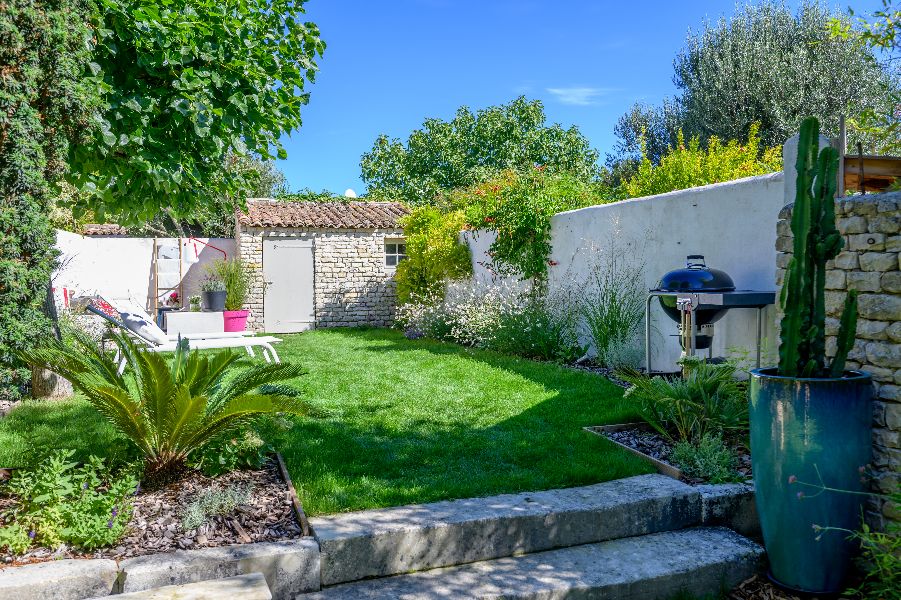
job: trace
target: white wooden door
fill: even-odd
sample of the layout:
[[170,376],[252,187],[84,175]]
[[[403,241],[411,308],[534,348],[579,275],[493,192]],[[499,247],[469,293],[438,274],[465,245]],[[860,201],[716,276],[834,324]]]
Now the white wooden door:
[[264,298],[264,327],[266,332],[277,333],[299,332],[313,328],[315,319],[314,310],[313,246],[311,240],[284,239],[265,239],[263,243],[263,269],[265,285]]

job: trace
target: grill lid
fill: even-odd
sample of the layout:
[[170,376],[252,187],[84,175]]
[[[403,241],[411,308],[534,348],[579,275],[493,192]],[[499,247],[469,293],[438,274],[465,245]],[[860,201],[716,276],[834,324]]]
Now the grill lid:
[[707,267],[703,255],[688,255],[686,268],[674,270],[667,273],[662,277],[658,285],[658,291],[679,292],[700,291],[719,292],[735,290],[734,282],[728,274],[721,270]]

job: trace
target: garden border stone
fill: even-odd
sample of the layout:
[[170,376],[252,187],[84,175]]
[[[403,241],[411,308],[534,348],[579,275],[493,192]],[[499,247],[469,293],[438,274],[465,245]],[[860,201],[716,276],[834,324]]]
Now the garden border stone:
[[701,522],[701,495],[690,486],[664,475],[649,474],[580,487],[449,501],[348,513],[310,519],[321,549],[322,584],[327,585],[432,568],[466,563],[688,527]]
[[142,556],[120,561],[119,592],[130,592],[259,572],[265,576],[274,600],[294,598],[297,594],[320,590],[320,556],[318,543],[313,538],[301,538],[296,540],[247,544],[190,550],[180,550],[175,552]]
[[187,584],[169,586],[119,595],[114,598],[125,600],[207,600],[221,598],[231,600],[271,600],[272,596],[262,573],[252,573],[244,575],[214,580],[208,580]]
[[81,600],[88,598],[105,596],[114,593],[119,569],[115,561],[107,559],[65,559],[4,568],[0,569],[0,597],[18,600]]

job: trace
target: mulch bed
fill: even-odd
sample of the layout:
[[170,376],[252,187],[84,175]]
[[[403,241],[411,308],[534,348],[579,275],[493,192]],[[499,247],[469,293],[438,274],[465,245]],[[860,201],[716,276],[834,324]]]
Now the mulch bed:
[[[291,503],[287,486],[275,461],[270,461],[263,469],[256,471],[235,471],[212,479],[194,471],[181,480],[157,490],[139,492],[134,502],[134,510],[130,529],[115,547],[88,553],[65,547],[55,550],[39,548],[22,555],[0,554],[0,561],[7,564],[25,564],[63,558],[106,558],[119,559],[184,549],[195,549],[245,543],[288,540],[302,537],[302,531]],[[182,510],[204,489],[252,485],[251,499],[248,504],[239,506],[229,515],[212,517],[197,530],[182,530]],[[0,499],[0,512],[9,505],[12,499]]]
[[[726,597],[729,600],[807,600],[810,596],[799,596],[781,589],[772,584],[765,576],[755,575],[735,587]],[[851,598],[844,596],[834,597],[834,600],[851,600]]]
[[[680,467],[669,459],[673,449],[672,443],[655,431],[638,427],[619,431],[605,431],[600,427],[591,427],[592,430],[610,439],[674,467]],[[750,450],[742,446],[733,446],[738,456],[738,464],[737,471],[749,480],[752,476]],[[705,483],[702,479],[683,477],[687,483],[694,484]]]
[[615,370],[600,366],[590,362],[586,362],[582,363],[576,363],[568,366],[573,369],[598,374],[606,378],[616,385],[624,388],[628,388],[632,385],[617,377],[615,373]]

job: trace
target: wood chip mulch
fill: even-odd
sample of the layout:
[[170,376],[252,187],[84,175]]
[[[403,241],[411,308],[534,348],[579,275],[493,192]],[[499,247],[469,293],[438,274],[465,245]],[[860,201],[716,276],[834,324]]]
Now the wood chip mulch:
[[[596,432],[600,433],[612,440],[636,450],[679,469],[669,458],[673,449],[673,444],[655,431],[638,428],[615,431],[604,431],[600,428],[591,428]],[[737,471],[748,480],[752,477],[750,450],[742,446],[733,446],[738,456],[738,464]],[[704,482],[700,479],[686,478],[686,482],[695,484]]]
[[[781,589],[772,584],[765,576],[755,575],[735,587],[726,597],[729,600],[807,600],[807,596],[799,596]],[[845,596],[840,596],[833,599],[836,600],[852,600]]]
[[[7,564],[25,564],[63,558],[104,558],[119,559],[155,553],[255,542],[288,540],[302,537],[302,531],[291,504],[286,484],[282,478],[276,463],[272,461],[258,471],[240,470],[211,479],[195,471],[177,482],[155,491],[140,491],[134,502],[134,510],[130,529],[115,547],[92,552],[84,552],[65,547],[55,550],[40,547],[20,556],[0,553],[0,562]],[[252,485],[251,501],[245,505],[238,506],[232,514],[212,517],[197,529],[185,531],[182,527],[183,509],[205,489]]]

